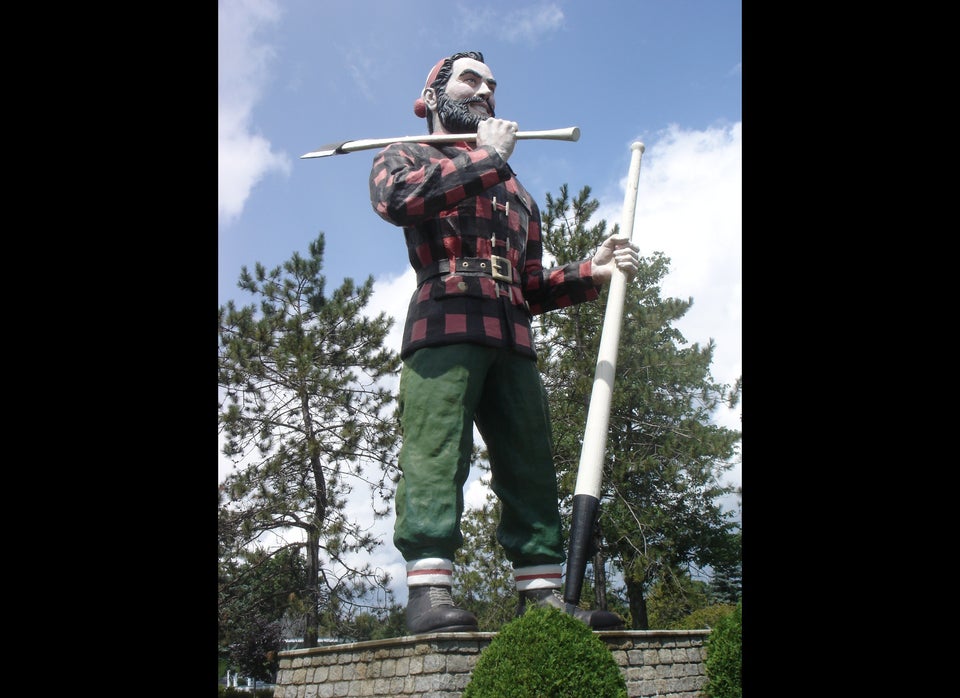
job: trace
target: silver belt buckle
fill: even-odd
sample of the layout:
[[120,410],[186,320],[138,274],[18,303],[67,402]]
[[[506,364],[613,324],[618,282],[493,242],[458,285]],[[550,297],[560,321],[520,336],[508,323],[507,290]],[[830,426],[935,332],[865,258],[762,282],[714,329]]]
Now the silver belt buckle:
[[492,255],[491,258],[491,275],[496,280],[508,283],[513,283],[512,267],[508,258]]

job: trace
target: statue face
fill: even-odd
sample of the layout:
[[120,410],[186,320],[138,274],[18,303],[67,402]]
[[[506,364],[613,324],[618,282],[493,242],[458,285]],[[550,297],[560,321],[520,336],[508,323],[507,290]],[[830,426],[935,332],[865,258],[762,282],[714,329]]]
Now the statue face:
[[457,59],[453,64],[452,72],[443,93],[438,95],[431,89],[424,90],[424,100],[428,107],[434,110],[444,131],[448,133],[475,133],[480,121],[495,116],[495,101],[494,94],[496,82],[488,66],[474,59],[465,57]]

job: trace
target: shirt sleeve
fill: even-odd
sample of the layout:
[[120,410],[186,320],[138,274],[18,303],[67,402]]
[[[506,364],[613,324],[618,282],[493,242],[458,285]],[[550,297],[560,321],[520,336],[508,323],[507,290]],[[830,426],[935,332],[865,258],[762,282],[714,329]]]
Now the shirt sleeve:
[[376,213],[385,220],[397,226],[411,226],[434,217],[441,212],[454,206],[464,199],[479,194],[490,187],[513,176],[512,170],[491,145],[471,148],[465,144],[437,148],[417,143],[395,143],[384,149],[375,157],[369,180],[371,204]]
[[531,315],[538,315],[548,311],[594,300],[599,297],[599,286],[594,283],[592,277],[592,259],[586,259],[548,268],[542,266],[543,249],[541,235],[541,220],[538,205],[530,198],[532,209],[527,236],[526,256],[522,275],[523,295],[528,304]]

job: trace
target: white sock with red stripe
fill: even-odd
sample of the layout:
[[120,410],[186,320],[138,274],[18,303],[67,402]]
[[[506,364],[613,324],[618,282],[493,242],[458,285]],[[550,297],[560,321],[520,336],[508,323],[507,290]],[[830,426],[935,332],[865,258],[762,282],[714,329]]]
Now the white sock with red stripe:
[[407,572],[407,587],[430,585],[452,587],[452,579],[453,565],[451,559],[437,558],[425,558],[406,562]]
[[513,571],[516,589],[521,592],[526,590],[543,589],[561,589],[561,566],[556,564],[515,567]]

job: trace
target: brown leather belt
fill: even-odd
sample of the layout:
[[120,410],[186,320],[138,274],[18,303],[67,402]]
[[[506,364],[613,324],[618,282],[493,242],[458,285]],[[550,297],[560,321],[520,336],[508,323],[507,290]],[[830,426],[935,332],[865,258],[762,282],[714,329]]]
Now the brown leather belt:
[[428,279],[441,275],[451,274],[466,275],[487,275],[498,281],[512,284],[519,283],[519,277],[508,258],[494,255],[488,258],[468,257],[455,259],[451,267],[450,259],[444,259],[429,265],[417,271],[417,280],[418,286]]

